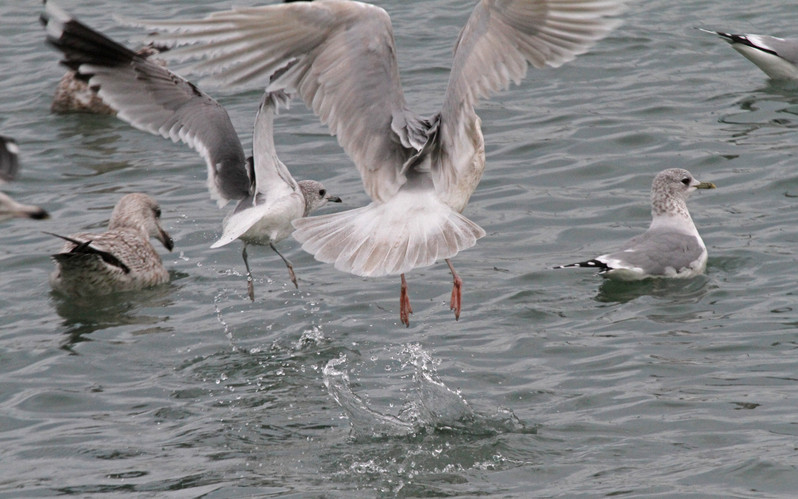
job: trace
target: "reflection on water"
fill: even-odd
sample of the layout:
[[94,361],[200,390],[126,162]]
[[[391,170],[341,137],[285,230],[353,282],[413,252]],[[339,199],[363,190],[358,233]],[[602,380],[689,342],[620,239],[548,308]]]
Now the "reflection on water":
[[75,354],[73,347],[77,342],[90,341],[86,336],[98,330],[127,325],[143,326],[136,334],[173,331],[173,327],[160,325],[170,319],[168,315],[159,316],[141,313],[142,309],[162,309],[166,312],[174,303],[173,295],[180,287],[172,283],[168,283],[139,291],[117,293],[91,297],[74,297],[55,292],[49,293],[57,314],[62,318],[65,338],[61,346],[71,353]]
[[[735,126],[733,136],[736,141],[750,136],[760,128],[769,127],[780,129],[793,129],[798,128],[798,121],[795,117],[798,113],[798,83],[780,82],[769,80],[765,86],[742,95],[738,101],[739,112],[726,113],[717,120],[723,124]],[[760,146],[764,145],[761,141],[750,143],[754,146]]]
[[651,278],[635,281],[621,281],[610,279],[603,279],[595,299],[595,301],[613,303],[611,302],[625,303],[644,296],[652,296],[675,302],[688,302],[695,303],[701,300],[712,288],[710,278],[705,275],[701,275],[690,279],[673,279]]
[[[0,2],[3,41],[0,131],[21,144],[22,176],[10,187],[16,197],[47,208],[54,217],[35,226],[12,220],[0,227],[0,496],[113,495],[192,497],[561,497],[586,496],[793,497],[798,487],[795,414],[798,331],[796,298],[798,91],[772,82],[727,46],[684,27],[696,24],[759,26],[786,33],[795,25],[795,5],[782,1],[648,0],[626,10],[623,25],[593,50],[560,68],[531,69],[525,82],[479,107],[489,164],[465,214],[489,234],[457,258],[467,303],[459,322],[451,318],[441,264],[409,275],[418,307],[411,328],[396,327],[397,279],[348,276],[304,253],[289,237],[281,249],[301,271],[300,290],[292,288],[277,257],[257,250],[250,256],[257,271],[257,300],[247,300],[239,249],[211,251],[224,214],[207,195],[205,162],[192,150],[137,130],[113,118],[53,115],[49,110],[53,91],[64,70],[46,44],[34,2]],[[40,232],[103,228],[120,192],[144,191],[158,198],[181,255],[164,255],[173,283],[136,293],[80,302],[51,294],[47,279],[56,242]],[[691,211],[710,253],[707,274],[694,280],[618,283],[585,273],[557,273],[549,267],[637,233],[648,218],[648,194],[654,173],[679,166],[719,185],[712,196],[691,199]],[[454,40],[474,0],[375,0],[391,13],[407,97],[421,111],[439,106]],[[357,170],[317,118],[298,101],[275,121],[276,148],[297,178],[318,178],[354,207],[368,203]],[[138,37],[138,30],[119,26],[108,13],[138,18],[142,7],[136,2],[63,0],[87,22],[124,41]],[[226,106],[247,150],[260,91],[202,87]],[[149,1],[147,17],[198,16],[229,7],[229,0]]]

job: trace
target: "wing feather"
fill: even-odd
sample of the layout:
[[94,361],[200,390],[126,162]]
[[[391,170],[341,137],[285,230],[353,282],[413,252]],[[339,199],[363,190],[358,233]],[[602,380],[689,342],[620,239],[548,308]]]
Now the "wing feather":
[[220,104],[186,80],[158,64],[138,54],[74,19],[52,3],[48,3],[42,20],[46,25],[48,42],[64,54],[63,63],[77,72],[78,77],[87,80],[105,102],[118,111],[119,118],[144,131],[176,141],[181,141],[198,152],[206,162],[208,170],[208,187],[212,197],[222,205],[232,199],[242,199],[248,195],[250,182],[247,173],[244,151],[227,112]]
[[343,0],[319,0],[236,9],[212,14],[203,20],[183,21],[143,21],[134,23],[162,31],[153,38],[158,42],[179,47],[170,52],[170,57],[189,58],[201,55],[203,59],[191,69],[213,75],[224,84],[235,85],[260,82],[270,91],[283,90],[291,94],[298,94],[329,128],[359,170],[367,193],[376,201],[383,201],[393,196],[406,181],[400,167],[427,141],[424,132],[429,126],[407,108],[400,84],[392,29],[389,17],[383,9],[363,3]]
[[[468,135],[466,128],[472,127],[476,119],[473,108],[479,100],[509,87],[511,82],[518,84],[525,76],[529,65],[538,68],[546,66],[557,67],[569,61],[590,48],[593,44],[611,31],[619,22],[612,17],[620,12],[624,0],[480,0],[460,34],[455,47],[453,64],[441,114],[441,145],[448,157],[467,157],[468,153],[458,153],[462,147],[473,147],[470,141],[465,141],[461,138]],[[453,182],[467,171],[444,172],[445,182]],[[466,161],[459,164],[444,163],[456,170],[472,168]]]

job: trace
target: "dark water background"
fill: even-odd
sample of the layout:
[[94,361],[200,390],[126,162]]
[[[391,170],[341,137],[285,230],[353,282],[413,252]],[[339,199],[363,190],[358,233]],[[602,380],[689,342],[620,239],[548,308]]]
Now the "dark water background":
[[[399,278],[362,279],[314,261],[289,239],[279,245],[296,266],[301,290],[294,290],[279,259],[266,248],[251,249],[258,299],[248,302],[239,243],[211,251],[224,213],[207,197],[204,162],[190,149],[132,129],[114,118],[49,113],[50,98],[62,71],[37,22],[39,2],[0,3],[0,133],[16,137],[22,149],[22,179],[3,188],[20,200],[45,206],[54,217],[45,223],[5,222],[0,236],[0,496],[262,497],[443,496],[640,496],[791,497],[798,488],[798,312],[796,308],[798,89],[775,83],[720,41],[691,28],[697,26],[798,37],[796,6],[782,1],[649,0],[631,3],[621,27],[589,53],[560,69],[531,72],[524,83],[481,107],[489,167],[465,214],[487,230],[488,236],[453,260],[465,282],[462,318],[456,323],[448,309],[451,276],[443,263],[409,274],[414,313],[410,329],[398,326]],[[40,231],[102,230],[118,197],[139,190],[158,198],[177,250],[163,256],[173,283],[140,293],[79,303],[51,295],[47,280],[59,242]],[[648,191],[653,175],[667,167],[684,167],[719,189],[695,194],[689,207],[711,253],[706,276],[683,282],[609,283],[585,271],[553,271],[551,266],[594,256],[643,230],[649,222]],[[462,0],[377,2],[392,15],[407,99],[418,113],[434,112],[441,100],[453,43],[473,4]],[[368,203],[355,170],[317,119],[297,103],[277,120],[277,151],[296,177],[321,179],[350,208]],[[60,3],[80,19],[134,45],[141,32],[117,24],[112,15],[153,18],[202,15],[231,5],[219,0],[130,2],[91,0]],[[207,88],[228,108],[248,148],[258,91],[235,91]]]

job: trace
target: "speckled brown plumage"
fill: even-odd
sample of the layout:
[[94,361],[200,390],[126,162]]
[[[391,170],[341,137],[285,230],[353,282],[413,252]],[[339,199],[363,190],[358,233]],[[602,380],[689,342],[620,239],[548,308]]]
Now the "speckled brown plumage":
[[155,200],[145,194],[135,193],[124,196],[117,204],[111,216],[108,231],[100,234],[86,233],[73,234],[67,237],[59,236],[67,240],[60,253],[53,255],[57,269],[50,275],[50,282],[54,290],[70,295],[79,296],[95,295],[140,289],[169,281],[169,275],[151,242],[150,237],[158,238],[170,252],[173,246],[172,238],[159,226],[160,210]]

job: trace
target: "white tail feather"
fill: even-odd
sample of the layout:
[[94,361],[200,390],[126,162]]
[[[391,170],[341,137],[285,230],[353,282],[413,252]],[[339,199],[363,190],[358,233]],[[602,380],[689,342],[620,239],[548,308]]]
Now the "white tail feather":
[[408,272],[414,268],[432,265],[437,260],[454,257],[457,253],[474,245],[486,233],[483,229],[443,203],[431,192],[401,192],[386,203],[372,203],[367,206],[334,214],[298,219],[292,223],[297,230],[293,233],[294,238],[301,243],[304,250],[314,255],[317,260],[327,263],[334,263],[336,269],[361,276],[373,276],[392,275]]

